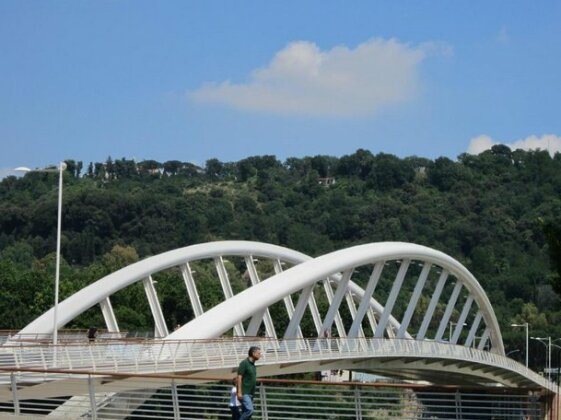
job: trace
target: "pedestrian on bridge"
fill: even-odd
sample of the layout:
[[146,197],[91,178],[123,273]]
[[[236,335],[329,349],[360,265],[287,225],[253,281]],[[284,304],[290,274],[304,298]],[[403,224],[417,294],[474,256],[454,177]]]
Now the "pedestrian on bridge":
[[92,343],[95,341],[97,333],[97,328],[93,327],[91,327],[88,329],[87,336],[88,340],[91,344]]
[[247,420],[251,418],[254,411],[253,400],[256,388],[256,369],[255,362],[261,358],[261,351],[259,347],[255,346],[250,346],[248,353],[248,357],[239,364],[237,379],[237,397],[241,404],[241,413],[240,420]]

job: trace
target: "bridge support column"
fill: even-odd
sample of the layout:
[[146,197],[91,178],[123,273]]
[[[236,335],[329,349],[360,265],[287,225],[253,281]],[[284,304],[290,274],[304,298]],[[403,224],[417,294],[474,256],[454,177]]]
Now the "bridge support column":
[[94,383],[94,379],[90,374],[88,377],[88,386],[89,394],[91,409],[91,418],[92,420],[96,420],[97,418],[97,402],[95,394]]
[[191,304],[195,317],[201,316],[204,312],[197,289],[195,283],[193,272],[188,262],[180,266],[180,268]]
[[261,412],[261,418],[264,420],[268,420],[268,411],[265,386],[262,382],[259,387],[260,402]]
[[457,419],[461,419],[462,417],[462,406],[461,395],[459,391],[460,390],[456,390],[455,397],[455,401],[456,417]]
[[402,261],[397,275],[395,279],[393,284],[385,306],[381,316],[376,330],[373,337],[379,338],[383,338],[384,331],[392,313],[394,305],[396,301],[400,291],[407,272],[411,261],[407,259]]
[[[214,258],[215,267],[218,274],[219,278],[223,291],[226,300],[234,297],[228,273],[225,266],[222,256]],[[244,329],[242,323],[239,323],[234,326],[234,332],[235,336],[242,337],[245,335]]]
[[173,411],[174,415],[174,420],[179,420],[182,418],[181,417],[178,394],[177,385],[174,379],[172,379],[172,384],[171,388],[172,396]]
[[355,411],[355,418],[358,420],[362,420],[361,398],[360,388],[357,386],[354,387]]
[[[288,315],[289,321],[291,320],[295,310],[294,304],[290,295],[286,296],[283,300],[284,301],[286,310]],[[281,262],[279,258],[274,261],[274,266],[275,274],[279,274],[283,272],[283,262]],[[297,338],[304,338],[300,327],[298,324],[297,331]]]
[[[375,265],[371,274],[366,288],[355,317],[348,334],[348,338],[354,338],[358,336],[360,327],[365,316],[370,308],[370,300],[374,293],[384,266],[384,262],[377,262]],[[371,323],[372,331],[375,332],[375,325]]]
[[12,372],[10,375],[11,384],[12,398],[14,413],[16,415],[20,415],[20,411],[19,400],[17,394],[17,382],[16,378],[15,373]]
[[100,305],[107,329],[110,332],[120,332],[116,318],[109,297],[108,297],[101,301]]
[[422,324],[417,334],[417,340],[421,340],[425,338],[425,335],[436,308],[448,276],[448,272],[445,270],[443,270],[440,276],[430,301],[429,306],[426,311]]
[[153,276],[149,276],[143,279],[143,284],[150,308],[154,319],[155,327],[155,334],[156,338],[162,338],[168,335],[169,333],[164,317],[154,284],[152,277]]

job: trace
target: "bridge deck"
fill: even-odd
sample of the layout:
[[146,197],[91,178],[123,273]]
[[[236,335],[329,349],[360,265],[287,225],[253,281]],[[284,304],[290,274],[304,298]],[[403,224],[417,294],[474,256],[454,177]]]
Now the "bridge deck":
[[511,359],[487,351],[431,341],[420,341],[405,339],[351,338],[326,338],[279,340],[251,338],[224,338],[215,340],[146,340],[138,341],[116,340],[101,341],[89,344],[81,342],[55,346],[39,342],[35,345],[9,342],[0,348],[0,369],[77,370],[102,373],[137,374],[179,373],[213,377],[231,374],[246,354],[249,345],[257,344],[263,349],[263,356],[259,363],[262,376],[332,369],[350,369],[409,379],[427,379],[434,383],[455,384],[471,384],[495,383],[510,387],[541,388],[556,391],[556,387],[544,378]]

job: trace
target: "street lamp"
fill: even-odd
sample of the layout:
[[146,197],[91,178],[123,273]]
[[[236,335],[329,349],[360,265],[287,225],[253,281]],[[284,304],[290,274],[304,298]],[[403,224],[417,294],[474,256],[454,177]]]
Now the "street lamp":
[[528,354],[529,346],[528,348],[529,332],[529,324],[526,322],[522,324],[514,324],[516,323],[511,324],[511,327],[524,327],[525,329],[525,364],[527,369],[528,367]]
[[[558,389],[559,391],[560,378],[561,364],[560,360],[561,358],[561,354],[558,350],[557,367],[557,371],[556,380],[558,385]],[[561,350],[561,346],[554,344],[554,342],[560,340],[560,338],[556,338],[558,339],[551,340],[551,346],[556,347],[556,348]]]
[[520,349],[516,349],[514,350],[510,351],[504,355],[506,356],[504,357],[507,357],[512,354],[519,352],[520,352]]
[[548,366],[547,371],[548,369],[548,379],[550,382],[551,378],[551,337],[530,337],[530,338],[540,342],[546,346],[547,366]]
[[15,171],[28,172],[59,172],[58,203],[57,232],[56,257],[55,280],[55,295],[53,321],[53,343],[55,346],[58,342],[58,325],[57,327],[58,317],[59,287],[60,267],[60,250],[61,236],[62,214],[62,206],[63,172],[67,166],[65,162],[60,162],[58,167],[50,167],[42,169],[32,169],[25,167],[19,167],[15,169]]

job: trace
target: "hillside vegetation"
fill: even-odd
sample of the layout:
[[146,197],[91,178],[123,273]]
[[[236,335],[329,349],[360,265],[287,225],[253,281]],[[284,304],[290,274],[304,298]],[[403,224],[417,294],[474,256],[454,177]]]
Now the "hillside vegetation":
[[[180,161],[157,162],[120,159],[87,165],[68,160],[64,182],[61,299],[110,272],[144,257],[192,244],[225,239],[255,240],[282,245],[314,256],[356,244],[381,241],[408,241],[436,248],[459,260],[475,275],[489,295],[502,328],[507,349],[523,349],[524,331],[510,328],[511,322],[530,322],[531,335],[561,337],[561,310],[555,280],[560,262],[556,258],[561,212],[561,154],[552,157],[545,151],[512,151],[504,145],[478,155],[461,155],[456,162],[445,157],[434,160],[417,157],[400,158],[382,153],[375,155],[365,149],[343,157],[317,156],[279,161],[273,156],[255,156],[235,162],[207,161],[204,168]],[[9,177],[0,181],[0,328],[21,328],[52,305],[56,234],[57,174],[30,173],[21,178]],[[115,296],[117,316],[123,329],[150,330],[152,320],[141,311],[147,304],[141,288],[130,288]],[[178,290],[162,277],[158,291],[170,328],[177,322],[185,322],[192,314],[183,290]],[[101,322],[99,311],[92,311],[78,319],[73,326],[82,327]],[[533,343],[532,364],[543,363],[543,346]],[[210,306],[219,295],[210,289],[200,292]]]

